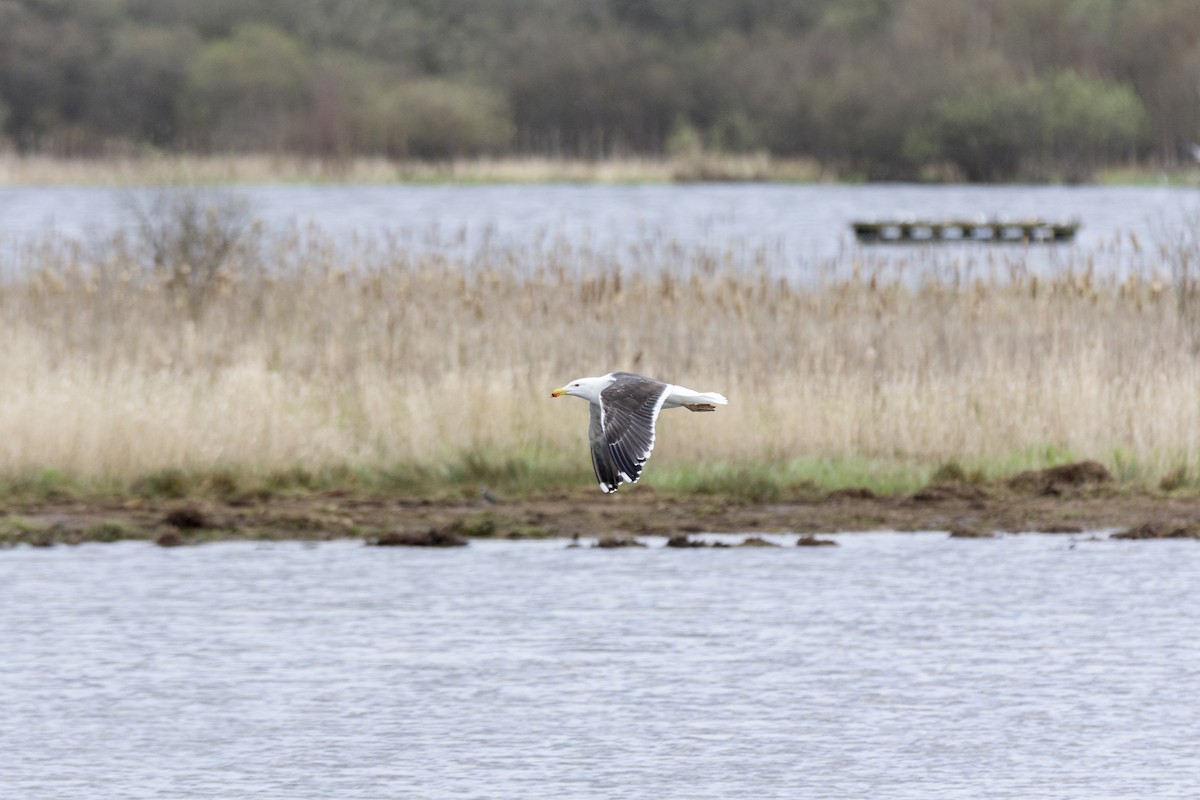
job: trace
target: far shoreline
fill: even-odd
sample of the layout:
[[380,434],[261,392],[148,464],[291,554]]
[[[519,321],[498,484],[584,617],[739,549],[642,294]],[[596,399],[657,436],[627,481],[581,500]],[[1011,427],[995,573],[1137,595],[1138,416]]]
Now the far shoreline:
[[[435,161],[395,160],[379,157],[321,158],[289,154],[179,155],[158,154],[75,157],[0,152],[0,188],[48,186],[257,185],[461,185],[581,183],[602,185],[729,182],[775,184],[869,184],[863,176],[844,173],[808,158],[779,158],[763,153],[737,154],[701,153],[676,157],[626,157],[598,159],[543,157],[500,157]],[[1200,185],[1200,165],[1187,165],[1170,171],[1134,164],[1103,169],[1083,185],[1156,185],[1190,187]],[[959,183],[951,172],[926,174],[909,182],[950,186]],[[1029,185],[1064,185],[1063,181],[1040,181]]]
[[629,157],[593,160],[576,158],[534,157],[475,158],[440,161],[396,160],[379,157],[321,158],[284,154],[206,155],[189,154],[74,158],[42,155],[20,155],[0,152],[0,186],[11,188],[29,186],[250,185],[438,185],[547,184],[570,183],[610,185],[711,182],[806,183],[840,182],[810,159],[779,159],[763,154],[731,155],[700,154],[694,157],[672,158]]

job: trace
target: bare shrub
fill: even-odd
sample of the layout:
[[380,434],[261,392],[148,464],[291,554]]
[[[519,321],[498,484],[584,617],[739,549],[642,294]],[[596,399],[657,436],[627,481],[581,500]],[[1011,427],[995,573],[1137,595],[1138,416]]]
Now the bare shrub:
[[181,187],[126,195],[125,206],[135,219],[133,253],[146,269],[161,279],[178,302],[186,307],[193,318],[200,316],[206,305],[234,270],[246,270],[256,265],[257,242],[261,235],[261,226],[252,218],[248,201],[242,196],[227,190]]

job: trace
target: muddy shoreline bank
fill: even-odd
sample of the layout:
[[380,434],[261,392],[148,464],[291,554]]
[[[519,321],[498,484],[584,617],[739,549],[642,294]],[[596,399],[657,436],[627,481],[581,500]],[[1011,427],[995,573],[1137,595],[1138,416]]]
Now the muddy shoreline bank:
[[997,485],[951,481],[932,484],[914,493],[879,497],[865,489],[845,488],[812,500],[762,504],[717,496],[666,496],[644,485],[611,497],[584,490],[545,493],[509,500],[484,492],[469,500],[358,495],[336,491],[272,498],[196,499],[99,498],[10,502],[0,505],[0,546],[72,544],[140,539],[170,545],[222,540],[324,540],[346,538],[413,544],[430,535],[436,540],[448,537],[524,539],[619,536],[676,536],[706,533],[792,533],[800,535],[862,531],[947,531],[966,536],[1006,532],[1081,534],[1087,532],[1130,532],[1129,538],[1200,538],[1200,498],[1120,485],[1076,467],[1055,477],[1053,471],[1030,473]]

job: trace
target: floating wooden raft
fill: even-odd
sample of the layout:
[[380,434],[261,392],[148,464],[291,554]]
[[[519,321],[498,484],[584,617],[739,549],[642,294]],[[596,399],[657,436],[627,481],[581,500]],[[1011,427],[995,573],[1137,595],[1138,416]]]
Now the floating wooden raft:
[[1010,221],[983,221],[947,220],[943,221],[876,221],[851,223],[857,239],[865,243],[924,243],[957,242],[1032,243],[1070,242],[1080,226],[1078,222],[1063,223],[1040,220]]

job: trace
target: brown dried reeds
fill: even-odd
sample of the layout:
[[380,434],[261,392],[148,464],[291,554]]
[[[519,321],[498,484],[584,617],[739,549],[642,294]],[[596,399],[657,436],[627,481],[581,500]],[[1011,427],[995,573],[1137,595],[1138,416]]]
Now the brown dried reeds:
[[73,476],[127,479],[170,468],[269,470],[417,466],[433,471],[472,455],[587,471],[584,408],[550,399],[549,390],[575,377],[624,368],[728,395],[732,404],[715,415],[670,414],[662,422],[650,483],[694,468],[753,465],[752,473],[859,459],[919,470],[951,460],[988,472],[1013,471],[1073,457],[1099,459],[1122,477],[1156,479],[1200,457],[1200,361],[1194,343],[1195,283],[1158,278],[1152,265],[1123,277],[1101,277],[1085,263],[1046,277],[1007,263],[1000,274],[974,274],[951,263],[927,272],[916,257],[902,269],[882,259],[803,283],[780,279],[758,255],[722,258],[665,245],[645,255],[583,253],[558,245],[521,251],[488,248],[468,258],[384,243],[350,247],[307,229],[232,249],[199,296],[177,291],[178,271],[156,269],[121,239],[91,249],[54,243],[23,257],[27,267],[0,284],[0,475],[52,468]]

